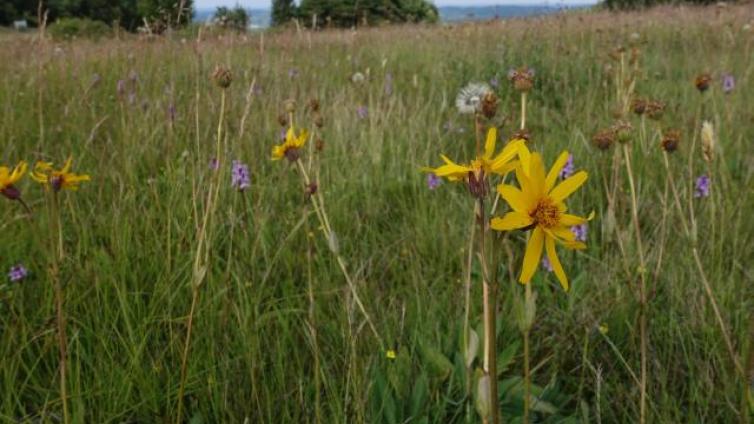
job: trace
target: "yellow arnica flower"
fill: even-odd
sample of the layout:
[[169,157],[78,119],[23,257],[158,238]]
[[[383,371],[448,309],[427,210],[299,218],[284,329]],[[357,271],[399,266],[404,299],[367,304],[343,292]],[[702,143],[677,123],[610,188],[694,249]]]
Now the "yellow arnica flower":
[[282,144],[273,146],[272,153],[272,160],[279,160],[285,157],[292,161],[298,160],[298,149],[304,146],[308,138],[308,134],[306,130],[302,130],[297,137],[293,128],[293,127],[288,129],[285,140]]
[[33,179],[42,184],[53,189],[55,191],[59,191],[63,189],[72,190],[77,190],[80,183],[91,179],[89,175],[81,175],[70,172],[72,161],[70,156],[61,170],[54,170],[52,162],[44,162],[40,161],[36,163],[34,170],[31,175]]
[[17,200],[20,195],[20,191],[13,186],[23,177],[27,170],[27,163],[24,161],[20,161],[12,171],[7,166],[0,166],[0,193],[13,200]]
[[[424,168],[425,171],[434,173],[436,176],[445,178],[451,181],[459,181],[464,180],[471,174],[478,180],[486,175],[495,174],[503,175],[513,170],[521,163],[528,168],[530,154],[524,139],[516,139],[509,142],[499,154],[495,155],[495,151],[497,139],[497,129],[493,127],[488,130],[485,146],[483,154],[475,159],[468,165],[459,165],[443,155],[440,156],[446,164],[436,168]],[[517,155],[521,161],[512,161]]]
[[513,210],[500,218],[492,218],[491,228],[500,231],[507,231],[524,228],[533,228],[525,252],[522,270],[519,280],[524,284],[529,283],[536,271],[544,249],[555,274],[565,290],[569,288],[568,280],[556,252],[555,246],[557,242],[570,249],[585,249],[585,244],[577,240],[569,227],[585,223],[590,219],[568,214],[564,200],[585,182],[588,176],[585,171],[578,172],[556,185],[558,175],[568,160],[568,152],[562,152],[546,176],[541,156],[537,153],[532,153],[529,176],[519,168],[516,169],[516,177],[521,189],[505,184],[498,185],[498,192],[507,202]]
[[390,349],[388,351],[387,349],[386,356],[387,358],[392,360],[396,359],[397,355],[395,351],[396,350]]

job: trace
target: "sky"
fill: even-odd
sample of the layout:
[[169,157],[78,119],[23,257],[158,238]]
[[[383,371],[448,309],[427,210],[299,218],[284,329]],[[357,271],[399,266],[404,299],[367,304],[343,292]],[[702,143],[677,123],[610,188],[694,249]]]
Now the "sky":
[[[579,4],[595,2],[597,0],[550,0],[549,2],[545,0],[435,0],[434,3],[438,6],[476,6],[502,4],[541,4],[545,3],[556,4]],[[213,9],[218,6],[227,6],[231,7],[238,4],[246,8],[270,8],[271,0],[194,0],[195,7],[201,9]]]

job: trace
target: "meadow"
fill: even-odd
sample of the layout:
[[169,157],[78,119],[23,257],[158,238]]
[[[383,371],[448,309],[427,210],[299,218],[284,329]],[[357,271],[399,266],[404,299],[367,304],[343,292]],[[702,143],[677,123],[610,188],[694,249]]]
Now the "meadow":
[[[60,41],[0,31],[0,166],[49,161],[58,169],[71,156],[73,172],[90,176],[75,192],[37,183],[28,175],[14,184],[30,212],[17,200],[0,196],[0,269],[11,272],[0,284],[0,422],[481,423],[479,384],[483,347],[482,273],[494,284],[499,422],[535,422],[747,423],[754,415],[754,274],[748,264],[754,262],[754,108],[754,8],[747,4],[722,7],[663,7],[637,13],[578,12],[555,16],[447,26],[393,27],[347,31],[289,31],[244,34],[187,32],[151,39],[121,33],[117,39]],[[571,285],[565,292],[555,275],[541,267],[527,287],[536,293],[536,308],[525,349],[522,334],[524,286],[517,282],[527,239],[526,231],[490,232],[487,253],[478,256],[474,247],[475,200],[463,183],[429,181],[424,168],[442,165],[440,153],[461,162],[475,157],[475,119],[456,110],[456,94],[470,82],[489,83],[499,99],[496,115],[483,125],[498,128],[499,147],[519,130],[522,97],[506,76],[524,65],[534,70],[534,83],[527,95],[528,148],[541,153],[548,168],[564,149],[572,154],[574,168],[588,172],[588,181],[568,199],[569,210],[583,217],[594,211],[583,251],[557,248]],[[595,135],[614,124],[619,109],[639,98],[665,103],[663,116],[625,115],[632,126],[625,138],[596,146]],[[290,124],[310,130],[298,161],[272,160],[272,150]],[[61,396],[60,310],[65,314],[66,397]],[[711,122],[715,144],[704,156],[703,121]],[[497,201],[495,217],[508,209],[491,185],[487,207]],[[698,176],[710,176],[709,195],[698,195]],[[525,361],[530,369],[531,397],[525,409]],[[701,93],[694,80],[708,72],[710,86]],[[721,84],[724,74],[736,78],[733,88]],[[248,164],[248,187],[240,164]]]

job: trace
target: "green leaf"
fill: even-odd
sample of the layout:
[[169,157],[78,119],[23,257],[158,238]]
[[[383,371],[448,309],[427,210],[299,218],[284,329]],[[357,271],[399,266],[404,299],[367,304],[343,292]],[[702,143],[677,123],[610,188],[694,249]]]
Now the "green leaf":
[[427,379],[424,374],[420,374],[416,380],[413,389],[411,399],[411,407],[410,411],[412,417],[416,418],[420,414],[424,407],[424,405],[429,396],[429,391]]

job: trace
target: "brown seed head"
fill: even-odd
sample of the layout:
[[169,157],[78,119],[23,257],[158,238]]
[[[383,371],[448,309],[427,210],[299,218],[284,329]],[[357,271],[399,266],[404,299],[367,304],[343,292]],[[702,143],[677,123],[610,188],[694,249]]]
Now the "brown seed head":
[[647,106],[647,101],[643,99],[639,98],[634,98],[631,105],[633,112],[638,115],[641,115],[645,113]]
[[650,119],[657,120],[661,119],[664,113],[666,105],[660,101],[653,100],[646,103],[646,108],[645,112]]
[[661,145],[662,149],[669,153],[676,151],[679,145],[681,136],[681,131],[674,129],[672,130],[667,130],[662,134]]
[[633,127],[628,121],[619,120],[612,125],[610,129],[614,134],[617,141],[622,144],[629,142],[631,140]]
[[515,90],[523,92],[527,92],[533,88],[534,78],[534,70],[525,66],[515,70],[510,70],[508,74],[508,79],[513,83]]
[[311,111],[315,113],[320,111],[320,102],[316,99],[311,99],[309,102],[308,106]]
[[284,102],[285,109],[287,113],[291,113],[295,112],[296,108],[296,104],[295,100],[289,99]]
[[486,93],[482,99],[481,104],[481,112],[486,118],[491,119],[496,115],[499,101],[495,93],[490,91]]
[[614,144],[615,140],[615,132],[611,129],[606,129],[598,132],[593,136],[592,140],[594,145],[601,150],[606,150],[610,148]]
[[219,65],[217,65],[214,70],[212,77],[213,81],[214,79],[215,84],[224,89],[228,88],[231,85],[233,78],[232,74],[230,70]]
[[517,130],[509,136],[509,141],[518,139],[522,139],[528,142],[531,138],[531,135],[529,130],[525,128],[526,129],[521,129]]
[[711,75],[708,73],[699,74],[695,79],[694,83],[697,89],[702,93],[706,91],[709,87],[711,83],[712,79]]
[[288,119],[286,114],[284,113],[282,113],[278,115],[278,123],[279,123],[281,127],[286,127],[288,124]]

